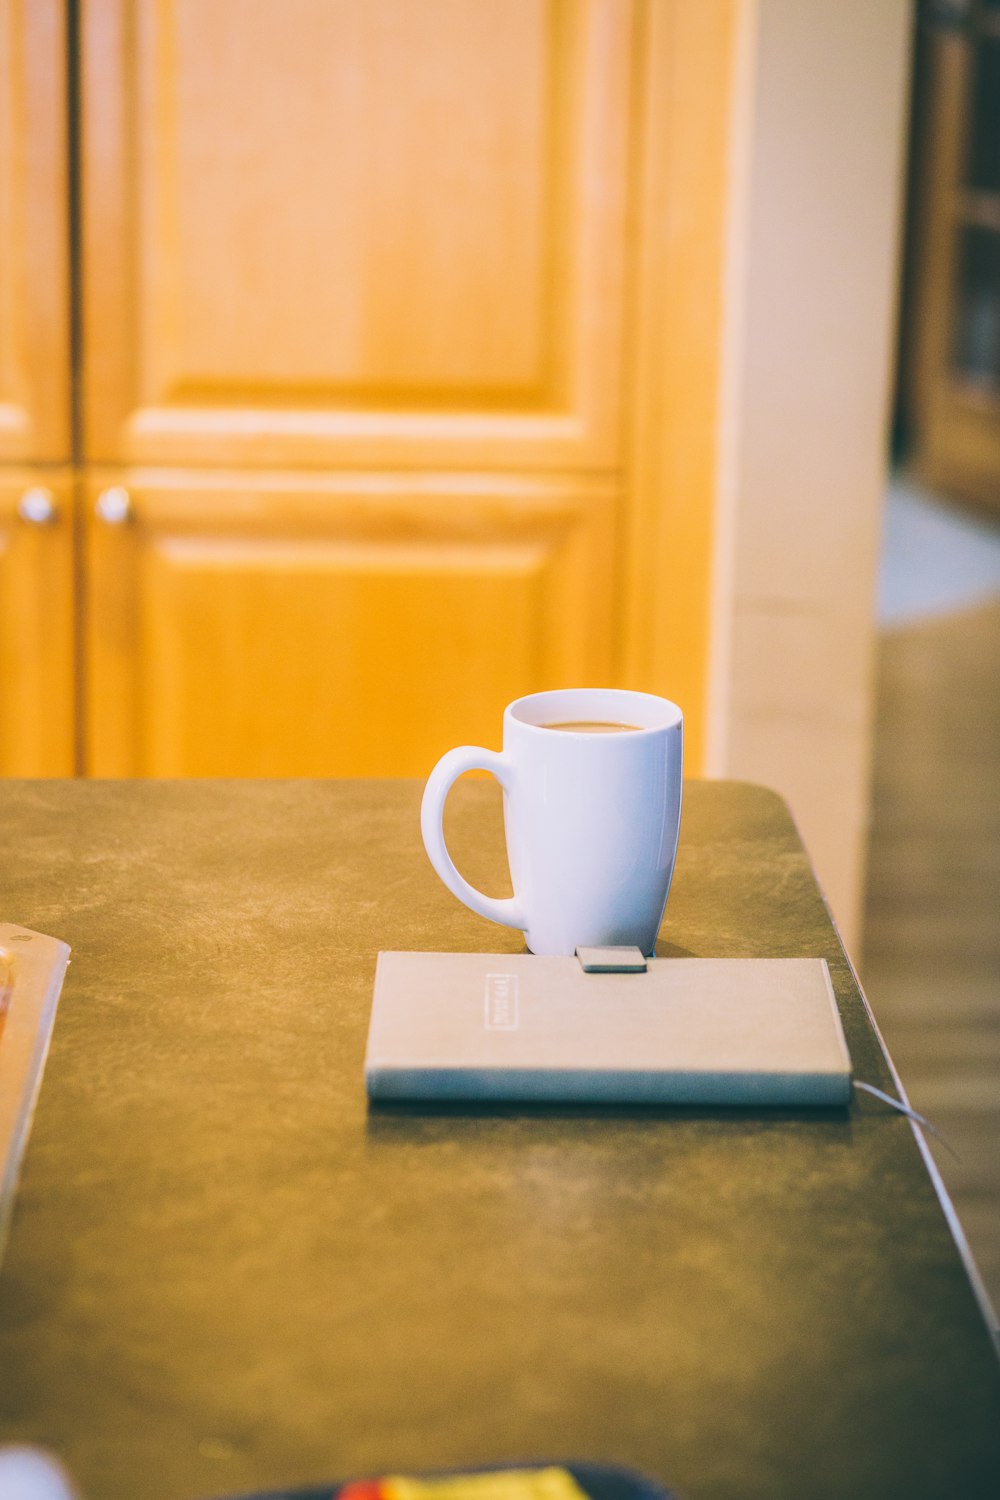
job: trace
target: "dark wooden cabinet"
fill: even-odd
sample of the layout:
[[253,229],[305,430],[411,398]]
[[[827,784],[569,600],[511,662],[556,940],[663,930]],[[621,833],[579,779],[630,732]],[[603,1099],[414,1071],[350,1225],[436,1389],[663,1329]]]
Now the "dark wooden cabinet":
[[907,284],[903,312],[902,355],[902,409],[913,466],[920,478],[942,492],[1000,509],[1000,0],[941,0],[919,7],[913,113],[913,163]]

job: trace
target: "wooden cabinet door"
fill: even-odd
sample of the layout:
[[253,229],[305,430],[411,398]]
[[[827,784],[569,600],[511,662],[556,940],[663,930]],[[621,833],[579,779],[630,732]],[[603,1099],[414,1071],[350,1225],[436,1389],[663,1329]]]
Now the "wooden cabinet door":
[[73,775],[75,764],[74,594],[71,381],[69,294],[69,219],[66,0],[0,0],[0,686],[0,776]]
[[609,467],[619,460],[620,377],[624,335],[624,252],[634,60],[632,0],[211,0],[83,0],[83,213],[85,454],[100,463],[527,468]]
[[[736,0],[371,0],[82,0],[82,447],[88,474],[86,768],[93,773],[421,774],[448,743],[495,738],[503,702],[534,687],[615,682],[676,697],[688,715],[692,769],[698,766],[706,675],[729,82]],[[132,520],[101,519],[98,495],[106,488],[129,490]]]
[[0,714],[0,776],[68,776],[75,771],[73,486],[70,470],[12,470],[0,471],[0,678],[3,708]]
[[71,457],[67,122],[67,74],[64,0],[0,0],[0,463],[66,463]]
[[365,476],[217,475],[135,474],[127,491],[109,475],[88,481],[86,539],[87,577],[86,771],[95,775],[426,775],[442,751],[461,741],[496,745],[503,706],[512,698],[559,682],[607,682],[611,668],[609,556],[616,496],[600,481]]

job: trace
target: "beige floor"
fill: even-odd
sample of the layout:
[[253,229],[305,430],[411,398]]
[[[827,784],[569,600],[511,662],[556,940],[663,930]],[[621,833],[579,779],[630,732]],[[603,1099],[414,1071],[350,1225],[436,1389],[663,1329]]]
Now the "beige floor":
[[995,1308],[1000,1308],[1000,600],[935,615],[894,621],[882,630],[879,665],[873,811],[862,978],[887,1043],[914,1106],[929,1116],[958,1151],[959,1161],[937,1146],[932,1147]]

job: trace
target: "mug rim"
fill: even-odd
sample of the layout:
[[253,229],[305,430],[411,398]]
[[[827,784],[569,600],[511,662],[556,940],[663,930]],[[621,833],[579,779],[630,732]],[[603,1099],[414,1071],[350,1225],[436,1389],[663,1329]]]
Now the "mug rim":
[[[626,737],[679,728],[683,723],[683,712],[676,703],[659,695],[629,689],[582,687],[547,690],[526,695],[512,701],[505,710],[504,718],[527,730],[546,730],[561,706],[576,702],[587,706],[565,714],[568,720],[602,722],[628,722],[627,705],[631,705],[631,714],[648,720],[621,732]],[[544,721],[524,715],[528,705],[537,705],[537,711],[548,715]],[[562,731],[570,735],[586,736],[589,731]]]

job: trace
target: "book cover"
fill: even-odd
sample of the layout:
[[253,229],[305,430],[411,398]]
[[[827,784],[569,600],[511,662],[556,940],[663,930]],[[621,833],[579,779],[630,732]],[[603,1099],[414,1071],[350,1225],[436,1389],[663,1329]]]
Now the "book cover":
[[531,955],[385,952],[379,954],[365,1064],[366,1085],[372,1099],[440,1099],[656,1103],[676,1105],[845,1105],[851,1094],[851,1065],[827,966],[823,959],[651,959],[641,973],[586,973],[576,958]]

